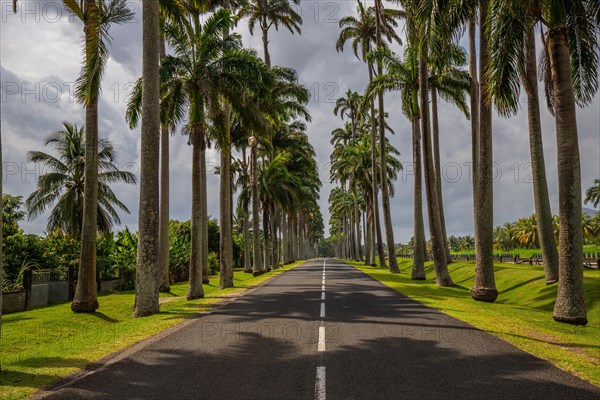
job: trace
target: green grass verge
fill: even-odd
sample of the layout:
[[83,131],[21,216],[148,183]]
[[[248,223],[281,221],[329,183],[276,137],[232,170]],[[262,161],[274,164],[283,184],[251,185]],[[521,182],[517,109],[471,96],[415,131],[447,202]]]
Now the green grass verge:
[[367,267],[358,262],[346,261],[350,264],[390,287],[414,299],[423,304],[436,309],[499,337],[532,354],[546,360],[595,384],[600,386],[600,270],[584,270],[585,296],[589,322],[587,326],[581,327],[558,323],[552,320],[552,311],[555,299],[557,285],[546,286],[542,268],[528,265],[495,264],[497,287],[500,293],[496,302],[492,304],[472,301],[470,294],[475,274],[473,262],[456,262],[449,264],[449,269],[456,286],[447,288],[439,287],[435,284],[433,267],[431,262],[426,263],[427,281],[415,281],[410,279],[412,260],[398,258],[401,274],[391,274],[388,270],[375,267]]
[[[511,250],[510,251],[496,250],[495,249],[494,254],[518,254],[522,258],[530,258],[534,254],[541,254],[541,249],[522,248]],[[600,252],[600,246],[596,245],[584,245],[583,253],[595,253]],[[471,251],[459,252],[453,252],[453,254],[459,254],[457,255],[466,254],[472,255],[475,254],[475,250],[469,250]]]
[[69,303],[45,307],[26,312],[10,314],[3,317],[0,351],[2,371],[0,375],[0,399],[23,399],[29,397],[37,390],[90,364],[177,324],[199,312],[205,311],[228,296],[239,294],[249,288],[285,271],[300,265],[302,260],[258,277],[236,270],[234,277],[235,288],[218,290],[219,278],[211,279],[209,284],[204,285],[205,298],[188,302],[184,297],[187,292],[187,283],[172,284],[171,294],[161,294],[161,298],[173,297],[162,304],[160,313],[146,318],[132,319],[134,291],[99,296],[99,311],[91,314],[75,314],[71,312]]

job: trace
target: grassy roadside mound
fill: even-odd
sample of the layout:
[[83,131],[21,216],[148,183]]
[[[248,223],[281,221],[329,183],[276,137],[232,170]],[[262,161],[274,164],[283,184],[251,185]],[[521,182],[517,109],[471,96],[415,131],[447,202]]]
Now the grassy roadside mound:
[[234,274],[235,289],[218,290],[219,278],[214,278],[204,287],[205,298],[192,301],[186,301],[187,283],[179,283],[172,285],[170,294],[161,294],[162,301],[160,314],[144,318],[132,319],[134,292],[130,291],[99,296],[100,307],[97,313],[89,314],[75,314],[71,312],[69,303],[45,307],[26,312],[10,314],[3,317],[0,352],[2,371],[0,375],[0,399],[21,399],[29,397],[38,389],[114,352],[127,347],[177,324],[199,312],[205,311],[226,297],[236,295],[304,262],[299,261],[257,277],[236,270]]
[[506,264],[496,264],[496,283],[500,294],[497,301],[492,304],[472,301],[470,294],[475,274],[473,262],[455,262],[449,265],[449,269],[456,286],[448,288],[438,287],[435,282],[432,262],[426,263],[427,281],[414,281],[410,279],[412,260],[398,258],[401,274],[394,275],[385,269],[365,266],[361,263],[346,261],[350,264],[390,287],[422,303],[504,339],[524,350],[546,360],[595,384],[600,386],[600,270],[584,270],[585,294],[589,323],[584,328],[557,323],[552,320],[552,311],[556,294],[556,285],[547,286],[544,281],[543,270],[537,266]]

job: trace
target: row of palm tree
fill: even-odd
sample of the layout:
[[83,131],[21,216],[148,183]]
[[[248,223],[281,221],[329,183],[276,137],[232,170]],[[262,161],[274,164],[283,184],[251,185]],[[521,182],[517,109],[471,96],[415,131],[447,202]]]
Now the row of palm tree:
[[[322,219],[316,203],[320,186],[314,152],[308,141],[305,124],[299,118],[311,121],[305,106],[308,100],[308,91],[298,83],[296,73],[288,68],[271,66],[267,38],[269,27],[281,25],[299,31],[298,21],[289,5],[261,2],[242,4],[178,0],[161,2],[162,35],[174,54],[162,56],[160,66],[160,118],[164,137],[182,123],[192,148],[192,232],[188,300],[204,296],[202,284],[208,280],[207,260],[206,149],[211,141],[220,153],[221,161],[217,171],[220,176],[220,288],[233,287],[233,190],[240,188],[237,211],[241,216],[245,236],[244,269],[258,275],[312,252],[313,237],[319,234]],[[261,61],[253,50],[243,49],[240,35],[231,31],[237,18],[234,12],[249,17],[251,29],[258,20],[263,31],[265,58]],[[141,118],[143,130],[145,74],[136,86],[128,108],[127,117],[133,128]],[[153,290],[152,295],[156,299],[158,289],[168,290],[168,278],[161,267],[160,285]],[[241,158],[232,160],[233,148],[240,150]],[[262,255],[259,220],[262,209]],[[155,285],[156,279],[149,279],[145,287]],[[252,256],[250,252],[250,231],[252,231]],[[158,311],[149,308],[140,315]],[[251,219],[248,207],[251,202],[252,208]],[[169,259],[163,250],[162,259]],[[300,246],[292,246],[298,241]]]
[[[424,249],[425,237],[422,219],[421,180],[424,174],[430,238],[437,283],[442,286],[453,285],[447,265],[450,261],[444,214],[440,174],[438,97],[457,106],[471,122],[475,248],[477,253],[475,282],[471,293],[474,300],[492,302],[498,297],[494,276],[493,255],[494,246],[492,164],[492,109],[506,117],[517,113],[521,88],[525,89],[528,100],[529,134],[533,173],[536,236],[545,261],[544,269],[547,284],[559,282],[553,318],[558,321],[579,324],[587,323],[583,292],[581,181],[575,105],[584,106],[590,103],[597,90],[599,3],[593,0],[506,1],[502,0],[460,0],[444,2],[432,0],[395,0],[399,8],[385,9],[381,0],[376,0],[373,7],[366,8],[358,1],[357,15],[340,19],[341,34],[336,45],[339,51],[350,38],[355,54],[367,62],[370,78],[356,115],[370,112],[374,118],[375,99],[379,107],[378,126],[372,120],[373,159],[376,140],[385,150],[383,92],[400,91],[403,113],[411,121],[415,172],[413,279],[424,279]],[[555,117],[558,148],[558,171],[560,206],[560,232],[557,245],[549,202],[542,142],[537,77],[538,68],[544,84],[547,105]],[[387,184],[381,186],[390,269],[393,273],[393,235],[387,210]],[[391,42],[401,42],[394,29],[400,20],[404,23],[405,46],[402,58],[390,51]],[[340,238],[347,236],[360,239],[359,230],[341,227]],[[540,33],[543,45],[538,66],[535,44],[535,31]],[[468,42],[468,54],[457,44],[466,32]],[[380,151],[381,165],[385,165],[386,151]],[[373,198],[377,199],[377,184],[373,184]],[[377,219],[376,199],[371,207]],[[591,188],[588,200],[596,199]],[[383,240],[380,234],[377,239],[379,249]],[[357,221],[349,218],[348,226]],[[352,131],[356,123],[350,119]],[[350,255],[361,257],[356,251]],[[385,167],[379,172],[385,176]],[[380,263],[384,261],[380,250]]]
[[[500,250],[511,250],[517,248],[541,248],[541,239],[539,232],[536,215],[535,214],[529,217],[520,219],[511,223],[506,223],[494,229],[494,248]],[[600,212],[591,216],[588,214],[582,214],[582,226],[583,238],[585,242],[592,244],[600,242]],[[560,219],[558,215],[552,215],[552,232],[554,241],[558,244],[560,236]]]
[[[190,264],[188,300],[204,296],[202,284],[208,282],[208,230],[206,172],[206,149],[212,145],[219,151],[221,161],[217,171],[220,176],[220,288],[233,287],[233,253],[234,189],[239,189],[238,212],[242,217],[245,240],[244,263],[247,271],[258,275],[289,261],[314,255],[318,238],[322,236],[322,217],[317,203],[320,184],[314,150],[308,141],[306,121],[311,121],[306,107],[310,92],[300,84],[294,70],[271,65],[268,49],[268,30],[281,25],[299,33],[301,20],[287,1],[261,0],[240,3],[228,1],[162,0],[143,2],[142,76],[136,84],[127,108],[126,118],[132,128],[141,123],[141,164],[138,227],[139,231],[134,316],[144,316],[159,312],[158,292],[169,290],[168,262],[169,172],[168,146],[170,134],[181,127],[192,148],[192,184]],[[32,161],[50,164],[56,170],[41,181],[27,203],[33,218],[57,201],[48,225],[66,227],[77,233],[81,241],[81,253],[77,287],[72,308],[74,312],[94,312],[97,308],[95,246],[97,233],[107,231],[119,221],[114,205],[128,212],[106,183],[120,181],[135,183],[135,176],[114,168],[110,144],[98,138],[98,103],[101,81],[108,57],[110,25],[124,23],[133,17],[123,0],[65,0],[64,4],[84,23],[84,61],[77,88],[78,99],[85,107],[86,120],[85,129],[65,124],[64,129],[47,140],[58,149],[59,158],[38,151],[30,154]],[[251,31],[257,21],[263,33],[264,61],[252,50],[243,48],[240,34],[231,32],[241,17],[248,17]],[[241,153],[240,158],[233,158],[233,149]],[[261,210],[263,226],[260,230]]]

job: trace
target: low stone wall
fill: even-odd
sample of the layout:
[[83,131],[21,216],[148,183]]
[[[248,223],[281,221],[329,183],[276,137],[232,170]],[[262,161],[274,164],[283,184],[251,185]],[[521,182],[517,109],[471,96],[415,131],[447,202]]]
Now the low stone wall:
[[69,300],[69,283],[66,281],[58,281],[56,282],[49,282],[48,300],[48,304],[59,303],[65,302]]
[[49,284],[47,283],[43,283],[41,284],[36,284],[32,285],[31,290],[31,302],[30,307],[32,308],[45,306],[48,304]]
[[101,291],[107,293],[112,293],[118,291],[120,291],[123,284],[123,280],[121,279],[113,279],[115,280],[101,281],[100,288]]
[[3,293],[2,304],[2,313],[5,314],[17,312],[24,311],[26,307],[26,292],[23,290],[19,291]]

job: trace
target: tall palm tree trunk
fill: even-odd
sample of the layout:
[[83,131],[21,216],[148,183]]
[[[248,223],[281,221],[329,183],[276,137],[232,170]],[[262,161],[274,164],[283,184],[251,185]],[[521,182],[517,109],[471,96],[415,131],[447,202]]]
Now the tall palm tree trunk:
[[420,146],[421,139],[419,123],[417,119],[412,120],[412,144],[414,172],[414,227],[413,240],[414,244],[413,249],[413,261],[411,277],[414,280],[422,280],[426,279],[424,267],[424,241],[423,239],[425,234],[424,227],[422,204],[422,182],[421,159],[421,153]]
[[493,167],[492,136],[492,109],[484,73],[488,68],[489,57],[488,52],[488,41],[486,33],[488,0],[482,0],[480,6],[480,39],[479,70],[482,75],[480,79],[479,100],[479,148],[478,152],[479,160],[477,179],[478,183],[476,238],[476,275],[471,295],[473,299],[478,301],[493,302],[497,299],[498,293],[495,283],[493,259]]
[[[77,286],[71,308],[73,312],[93,312],[99,307],[97,299],[96,268],[97,211],[98,185],[98,93],[91,95],[86,105],[85,114],[86,127],[85,132],[84,201],[83,209],[80,257]],[[98,11],[91,11],[98,8],[96,2],[91,0],[86,0],[85,9],[88,16],[85,20],[84,25],[86,64],[90,58],[98,50],[92,47],[95,40],[92,35],[99,33],[92,27],[99,23]]]
[[257,141],[256,137],[251,137],[250,141],[251,151],[251,159],[250,163],[251,167],[251,187],[252,205],[253,247],[253,274],[256,276],[263,274],[265,270],[261,258],[260,223],[258,190],[257,167]]
[[207,181],[206,158],[206,145],[205,136],[203,136],[200,156],[199,167],[200,179],[199,183],[201,208],[200,233],[200,258],[202,277],[202,284],[209,284],[208,245],[208,222],[207,199]]
[[365,256],[364,263],[366,266],[371,264],[371,240],[372,240],[371,236],[371,232],[369,224],[370,224],[370,214],[369,210],[371,209],[370,199],[366,190],[365,193],[365,197],[366,209],[363,213],[363,228],[365,240],[364,247],[364,252]]
[[[372,166],[373,176],[372,180],[373,192],[373,204],[374,224],[376,244],[380,267],[385,269],[386,265],[385,254],[383,246],[379,212],[377,176],[378,167],[377,166],[377,135],[375,121],[375,109],[374,102],[371,102],[370,106],[371,126]],[[372,63],[368,63],[369,77],[369,84],[371,84],[373,79],[373,68]]]
[[281,219],[282,229],[281,235],[282,239],[282,259],[284,264],[287,264],[289,261],[289,257],[288,234],[288,213],[283,211],[282,216],[282,221]]
[[277,208],[274,203],[271,203],[271,213],[270,226],[271,236],[272,268],[275,269],[279,268],[279,262],[278,249],[279,245],[278,240],[277,224],[278,220],[277,215]]
[[440,217],[441,231],[442,231],[444,247],[446,251],[446,257],[447,263],[451,263],[451,255],[448,243],[444,212],[442,188],[442,175],[440,155],[439,132],[439,128],[438,109],[437,104],[438,100],[436,87],[431,87],[431,94],[432,126],[432,137],[433,145],[434,163],[438,200]]
[[360,230],[360,211],[358,205],[356,189],[352,184],[353,200],[354,226],[353,225],[354,234],[354,261],[361,261],[361,253],[360,249],[361,245]]
[[552,219],[546,176],[541,127],[537,74],[536,49],[534,32],[532,28],[527,35],[527,40],[525,74],[525,85],[528,98],[528,120],[530,149],[532,168],[534,199],[538,236],[542,254],[544,266],[545,280],[547,284],[558,282],[558,253],[554,237]]
[[[376,266],[376,252],[377,254],[376,245],[377,247],[376,238],[376,230],[375,225],[374,214],[372,217],[370,229],[371,229],[371,256],[372,254],[371,266]],[[372,205],[371,212],[373,212],[373,207]]]
[[470,19],[468,25],[468,55],[469,71],[471,79],[470,86],[470,100],[471,122],[471,139],[472,161],[471,172],[473,199],[474,223],[474,239],[476,244],[478,240],[478,213],[477,208],[478,200],[478,184],[477,179],[478,175],[479,155],[479,89],[476,46],[476,18],[474,14]]
[[267,66],[270,67],[271,65],[270,55],[268,47],[269,42],[268,37],[268,28],[262,28],[262,38],[264,54],[264,61]]
[[[160,273],[159,292],[170,293],[169,260],[169,185],[170,181],[169,172],[169,138],[170,134],[168,124],[163,124],[161,128],[160,151],[160,202],[159,241],[160,245],[159,250],[159,259]],[[159,50],[161,60],[166,54],[166,49],[164,37],[161,33]]]
[[[243,201],[243,208],[242,212],[243,222],[244,253],[244,272],[251,273],[252,271],[252,267],[250,251],[249,219],[248,203],[247,199]],[[246,150],[245,145],[242,149],[242,154],[244,169],[243,173],[247,178],[248,168],[248,164]],[[245,179],[243,184],[247,185],[247,179]]]
[[[396,257],[395,244],[391,214],[387,176],[387,153],[385,135],[385,114],[383,92],[378,93],[378,127],[379,131],[380,161],[380,172],[383,214],[386,237],[386,239],[389,267],[390,272],[395,273],[400,273]],[[381,17],[382,11],[382,5],[381,0],[375,0],[376,24],[376,40],[378,49],[382,49]],[[379,59],[377,62],[377,75],[383,76],[383,63]]]
[[431,145],[431,134],[429,126],[429,103],[427,81],[428,77],[427,68],[423,58],[424,50],[418,58],[419,80],[419,86],[421,121],[422,143],[422,154],[424,161],[424,170],[429,221],[430,233],[434,265],[434,269],[436,274],[436,283],[440,286],[449,286],[453,284],[452,280],[448,272],[446,256],[446,251],[443,243],[438,202],[436,178],[434,168],[433,157]]
[[271,270],[271,255],[270,248],[271,242],[270,238],[271,234],[269,231],[269,225],[270,221],[269,220],[270,217],[268,204],[265,202],[263,202],[263,208],[262,206],[263,216],[263,233],[264,239],[263,254],[264,268],[267,273]]
[[[221,169],[220,180],[220,216],[219,220],[220,224],[220,252],[219,256],[220,260],[220,289],[233,287],[233,211],[232,202],[233,182],[231,172],[231,110],[229,105],[224,100],[222,105],[225,122],[224,127],[222,147],[220,153],[220,164]],[[222,35],[224,39],[228,37],[230,33],[227,27]],[[230,8],[230,0],[225,0],[224,5],[225,8]]]
[[73,312],[92,312],[98,309],[96,273],[96,254],[98,179],[97,172],[98,160],[97,156],[98,142],[98,102],[94,101],[86,107],[85,118],[86,123],[85,136],[84,199],[81,238],[80,260],[77,284],[71,308]]
[[[134,312],[133,317],[140,317],[154,314],[159,312],[159,278],[160,274],[159,263],[159,168],[160,146],[160,97],[159,64],[157,57],[159,53],[160,22],[158,4],[154,2],[144,1],[142,5],[143,15],[143,39],[142,74],[145,78],[143,82],[141,136],[140,200],[139,205],[138,240]],[[86,159],[89,153],[97,154],[97,142],[92,149],[86,149]],[[97,159],[94,165],[97,180]],[[95,191],[97,190],[97,181],[93,180]],[[86,221],[84,216],[84,235]]]
[[249,224],[248,205],[249,204],[245,203],[243,213],[243,227],[244,249],[244,272],[251,273],[252,271],[252,265],[250,251],[250,245]]
[[232,186],[231,177],[231,146],[229,142],[229,129],[227,126],[225,135],[227,136],[224,145],[220,150],[220,236],[220,289],[233,287],[233,256],[232,225],[231,190]]
[[205,297],[202,283],[203,277],[202,250],[202,243],[203,235],[202,228],[204,220],[203,218],[202,199],[202,154],[203,152],[201,142],[202,133],[197,124],[194,128],[194,135],[192,143],[192,199],[190,252],[189,275],[189,284],[187,296],[188,300]]
[[562,25],[549,30],[547,43],[550,56],[550,66],[553,78],[554,100],[556,123],[558,166],[560,228],[559,241],[560,252],[559,259],[559,277],[557,297],[554,307],[553,318],[560,322],[584,325],[588,322],[584,299],[582,250],[583,246],[581,199],[581,177],[575,102],[571,72],[570,57],[567,39],[567,28]]

